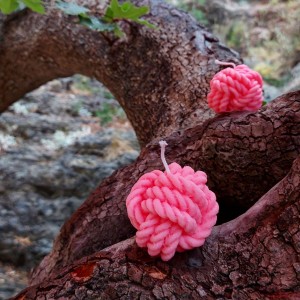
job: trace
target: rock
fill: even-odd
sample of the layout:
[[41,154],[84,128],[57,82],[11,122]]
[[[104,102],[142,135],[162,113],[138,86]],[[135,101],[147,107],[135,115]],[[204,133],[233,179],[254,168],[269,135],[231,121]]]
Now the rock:
[[25,271],[20,269],[13,268],[10,266],[3,264],[0,261],[0,299],[6,299],[10,298],[12,294],[15,294],[15,291],[19,291],[25,287],[26,283],[26,279],[25,279],[27,275]]
[[251,8],[250,4],[245,1],[242,2],[240,1],[224,0],[226,1],[214,0],[210,0],[205,4],[206,16],[210,23],[211,24],[220,24],[224,23],[233,18],[235,19],[247,17],[250,17],[251,9],[249,8]]
[[300,63],[298,63],[291,71],[291,77],[283,89],[284,94],[285,93],[288,92],[297,91],[295,90],[300,90]]
[[264,101],[268,102],[274,99],[282,94],[281,90],[278,88],[274,86],[270,85],[266,83],[264,83],[263,87],[264,97]]

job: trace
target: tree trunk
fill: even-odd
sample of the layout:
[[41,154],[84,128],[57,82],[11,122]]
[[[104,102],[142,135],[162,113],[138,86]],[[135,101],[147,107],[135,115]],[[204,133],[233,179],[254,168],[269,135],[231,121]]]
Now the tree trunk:
[[[210,80],[220,67],[214,63],[215,59],[239,63],[241,58],[237,54],[224,46],[203,27],[188,15],[160,1],[135,1],[140,5],[150,5],[151,13],[146,19],[157,25],[158,31],[127,22],[121,23],[127,37],[118,40],[110,33],[93,32],[75,23],[74,19],[53,10],[43,16],[26,11],[7,17],[0,16],[0,31],[3,35],[0,45],[0,110],[4,110],[25,93],[54,78],[80,73],[98,79],[109,88],[123,107],[136,132],[143,149],[136,162],[116,172],[99,186],[65,224],[56,240],[52,251],[32,273],[31,286],[14,299],[199,299],[259,299],[290,298],[299,296],[300,265],[299,256],[299,158],[292,164],[300,153],[300,91],[284,95],[255,113],[245,112],[215,115],[208,108],[206,101]],[[220,206],[219,224],[238,216],[237,219],[216,227],[204,247],[178,255],[167,264],[150,257],[135,245],[134,239],[125,240],[135,234],[126,214],[125,200],[136,180],[146,172],[162,168],[157,141],[163,137],[167,140],[168,146],[166,156],[169,163],[173,161],[207,173],[210,187],[217,195]],[[102,12],[106,4],[93,5],[93,1],[81,0],[96,12]]]

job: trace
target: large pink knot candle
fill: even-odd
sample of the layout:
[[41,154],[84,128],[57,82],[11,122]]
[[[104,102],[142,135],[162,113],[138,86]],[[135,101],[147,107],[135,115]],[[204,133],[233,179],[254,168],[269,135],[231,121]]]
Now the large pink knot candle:
[[208,104],[216,113],[238,111],[256,111],[262,106],[263,98],[263,81],[261,76],[258,72],[251,70],[247,65],[240,65],[236,66],[232,63],[226,63],[216,60],[216,63],[222,65],[231,65],[233,68],[228,67],[216,74],[210,82],[211,91],[208,95]]
[[133,226],[137,229],[136,240],[138,246],[147,248],[149,255],[154,256],[160,255],[163,261],[168,261],[173,257],[176,251],[180,252],[186,250],[201,246],[210,234],[213,226],[215,225],[219,208],[215,195],[207,186],[207,177],[205,173],[201,171],[196,172],[189,166],[182,167],[176,163],[168,165],[164,155],[166,142],[160,141],[161,157],[166,170],[165,172],[157,170],[144,174],[135,184],[126,200],[128,215]]

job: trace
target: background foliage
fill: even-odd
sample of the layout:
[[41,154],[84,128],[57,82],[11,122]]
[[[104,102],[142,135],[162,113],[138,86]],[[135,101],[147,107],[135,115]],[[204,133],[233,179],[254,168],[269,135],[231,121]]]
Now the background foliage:
[[[205,25],[227,45],[240,53],[246,63],[257,71],[261,73],[265,82],[273,88],[280,88],[283,93],[289,90],[285,87],[289,85],[289,82],[299,76],[297,69],[297,75],[293,70],[300,61],[300,0],[263,0],[265,1],[253,0],[249,1],[243,0],[216,1],[204,0],[168,0],[172,3],[192,14],[200,23]],[[300,81],[293,88],[300,87]]]
[[[118,0],[112,0],[106,10],[104,16],[100,17],[96,17],[90,14],[90,10],[83,6],[78,5],[75,1],[68,2],[61,0],[56,0],[54,3],[55,8],[60,10],[68,15],[77,16],[79,20],[79,23],[92,29],[98,31],[112,31],[119,37],[124,34],[117,22],[121,20],[133,21],[151,28],[155,28],[155,26],[147,21],[141,18],[149,12],[149,7],[145,6],[135,6],[131,1],[127,1],[120,4]],[[45,14],[46,10],[43,0],[0,0],[0,11],[5,14],[9,14],[27,8],[37,13]]]

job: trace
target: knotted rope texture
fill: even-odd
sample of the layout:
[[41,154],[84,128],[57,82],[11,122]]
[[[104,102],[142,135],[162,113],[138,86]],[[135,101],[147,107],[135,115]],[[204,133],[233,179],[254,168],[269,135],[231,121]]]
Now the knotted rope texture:
[[215,63],[226,65],[232,64],[235,68],[227,68],[217,73],[210,82],[211,91],[208,95],[208,104],[216,113],[238,111],[256,111],[261,107],[263,99],[263,88],[262,90],[263,81],[261,76],[258,72],[251,70],[247,65],[240,65],[236,66],[231,63],[224,63],[217,61]]
[[138,246],[148,248],[148,252],[150,256],[161,256],[162,260],[167,261],[173,257],[176,251],[180,252],[186,250],[201,246],[210,234],[213,226],[215,225],[219,208],[216,199],[215,194],[206,186],[207,178],[205,173],[201,171],[194,172],[193,168],[186,166],[183,168],[175,162],[168,166],[164,159],[164,149],[165,141],[162,146],[162,157],[166,170],[165,172],[157,170],[144,174],[136,183],[133,187],[126,201],[128,215],[133,226],[137,229],[136,240]]

